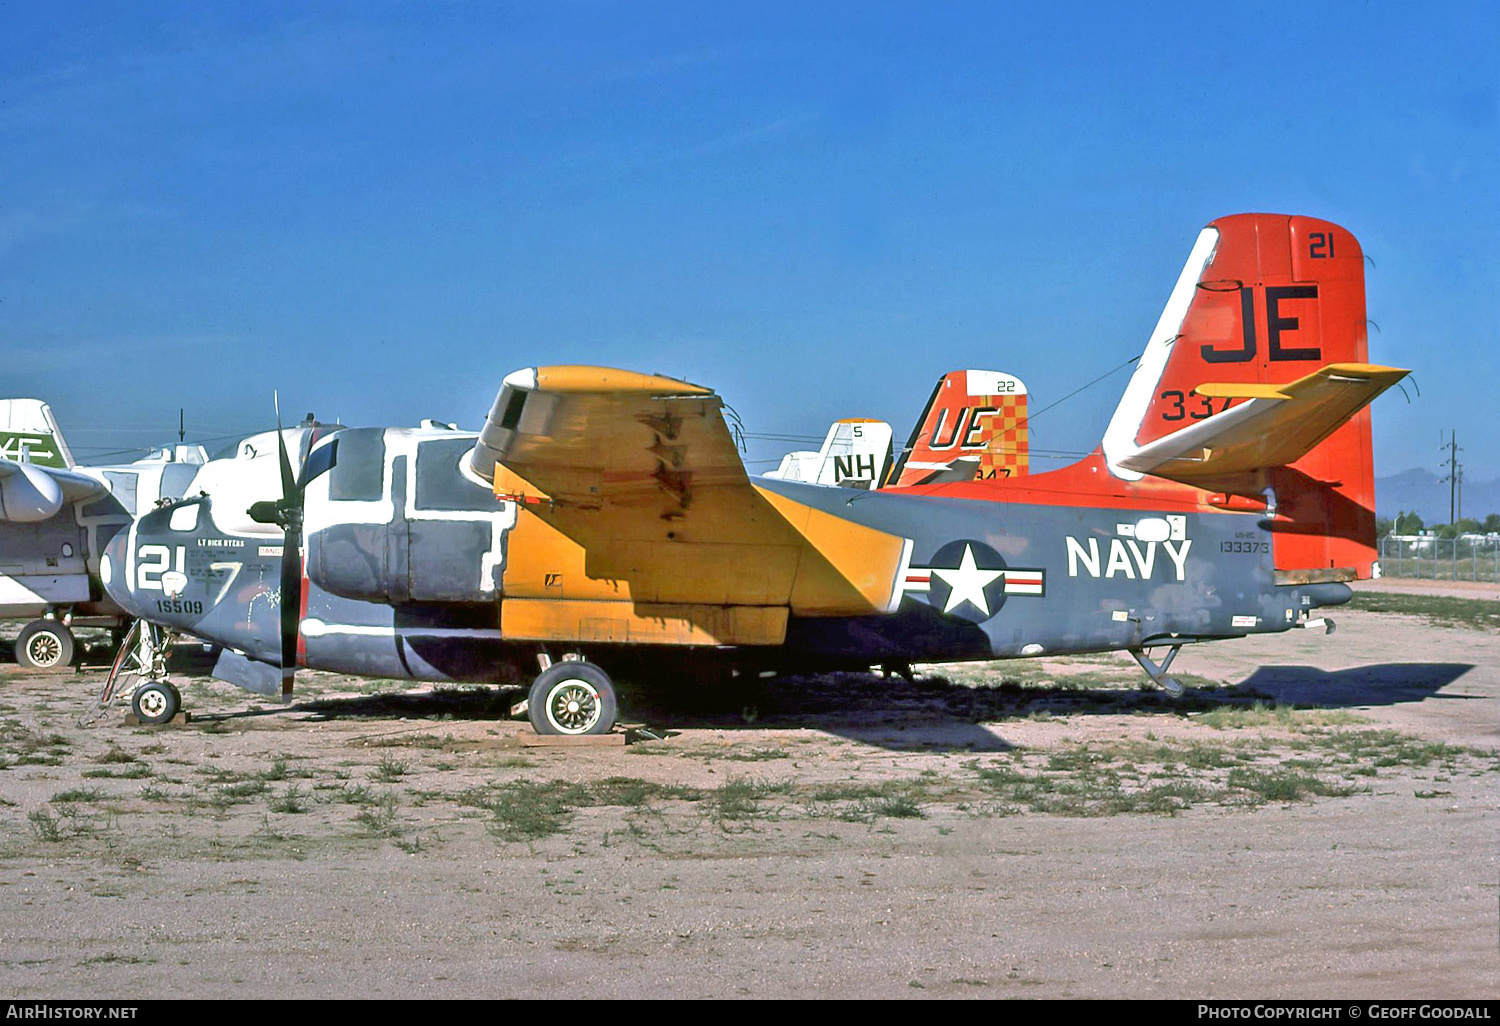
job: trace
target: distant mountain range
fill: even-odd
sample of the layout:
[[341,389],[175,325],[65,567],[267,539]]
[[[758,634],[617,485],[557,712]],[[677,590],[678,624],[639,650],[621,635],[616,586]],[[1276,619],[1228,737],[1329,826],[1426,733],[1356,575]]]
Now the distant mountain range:
[[[1378,518],[1394,518],[1399,512],[1416,511],[1428,526],[1448,523],[1450,508],[1450,487],[1429,470],[1412,469],[1397,474],[1376,478],[1376,509]],[[1462,483],[1460,515],[1482,521],[1489,513],[1500,513],[1500,480],[1474,481],[1465,479]]]

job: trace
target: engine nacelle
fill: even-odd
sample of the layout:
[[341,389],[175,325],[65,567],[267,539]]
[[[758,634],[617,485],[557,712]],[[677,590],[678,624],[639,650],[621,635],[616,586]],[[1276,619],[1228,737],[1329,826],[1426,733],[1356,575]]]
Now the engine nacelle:
[[0,479],[0,520],[29,523],[47,520],[57,514],[63,505],[64,497],[62,487],[41,468],[22,463],[14,465],[15,469]]
[[348,429],[340,434],[337,459],[331,471],[308,485],[304,526],[307,579],[324,590],[341,597],[386,604],[414,602],[489,603],[499,599],[505,537],[516,516],[513,504],[496,500],[491,490],[463,472],[462,463],[476,441],[471,434],[419,429]]

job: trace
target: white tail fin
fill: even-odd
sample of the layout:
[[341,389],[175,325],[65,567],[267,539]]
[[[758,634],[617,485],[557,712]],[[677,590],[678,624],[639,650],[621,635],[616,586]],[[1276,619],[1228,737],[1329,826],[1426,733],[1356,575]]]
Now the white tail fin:
[[74,467],[74,459],[47,404],[38,399],[15,398],[0,400],[0,458],[43,466],[64,469]]
[[892,430],[883,420],[845,419],[833,423],[819,452],[801,451],[787,454],[778,469],[764,476],[816,484],[864,489],[877,488],[884,480],[892,461]]

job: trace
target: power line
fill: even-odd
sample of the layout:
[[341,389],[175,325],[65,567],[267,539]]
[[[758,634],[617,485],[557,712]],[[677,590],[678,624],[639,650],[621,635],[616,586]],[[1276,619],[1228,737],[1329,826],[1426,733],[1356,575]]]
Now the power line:
[[1443,465],[1447,466],[1448,474],[1440,483],[1450,483],[1450,525],[1455,525],[1461,513],[1461,496],[1462,468],[1456,454],[1463,449],[1456,446],[1456,431],[1450,430],[1450,440],[1444,445],[1440,445],[1440,450],[1447,449],[1448,458]]

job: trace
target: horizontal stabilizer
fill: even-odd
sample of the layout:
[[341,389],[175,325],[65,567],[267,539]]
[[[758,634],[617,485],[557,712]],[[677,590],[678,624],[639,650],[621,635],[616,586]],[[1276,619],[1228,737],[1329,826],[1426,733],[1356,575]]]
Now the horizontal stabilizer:
[[1214,415],[1147,443],[1118,462],[1123,468],[1191,483],[1254,470],[1288,466],[1300,459],[1409,371],[1367,364],[1334,363],[1295,381],[1277,385],[1249,383],[1201,384],[1193,390],[1200,396],[1242,401]]

